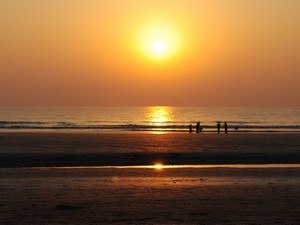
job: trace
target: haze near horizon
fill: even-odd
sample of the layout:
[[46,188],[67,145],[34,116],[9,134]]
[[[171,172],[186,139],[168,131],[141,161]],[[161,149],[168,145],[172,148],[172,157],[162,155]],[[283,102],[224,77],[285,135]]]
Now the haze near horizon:
[[77,0],[45,1],[33,0],[24,1],[12,0],[2,0],[0,4],[0,106],[102,106],[106,105],[133,106],[155,105],[190,106],[300,106],[300,66],[299,62],[300,56],[300,0],[254,0],[250,1],[228,0],[212,0],[208,1],[190,0],[185,1],[173,0],[162,1],[106,0],[99,1],[91,0]]

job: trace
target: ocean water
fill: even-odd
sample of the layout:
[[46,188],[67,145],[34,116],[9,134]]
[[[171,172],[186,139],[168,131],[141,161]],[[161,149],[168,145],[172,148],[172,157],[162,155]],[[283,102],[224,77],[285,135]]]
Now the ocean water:
[[113,131],[122,132],[142,131],[151,132],[187,132],[189,124],[195,126],[196,122],[200,121],[203,128],[203,132],[211,132],[216,130],[216,124],[219,120],[223,124],[225,120],[229,126],[229,130],[235,131],[235,126],[238,126],[238,132],[274,132],[278,131],[289,132],[300,132],[300,108],[224,108],[202,107],[173,107],[155,106],[153,107],[47,107],[20,107],[16,108],[8,107],[4,107],[0,108],[0,131],[15,130],[29,131],[36,130],[72,130],[105,131],[109,132]]

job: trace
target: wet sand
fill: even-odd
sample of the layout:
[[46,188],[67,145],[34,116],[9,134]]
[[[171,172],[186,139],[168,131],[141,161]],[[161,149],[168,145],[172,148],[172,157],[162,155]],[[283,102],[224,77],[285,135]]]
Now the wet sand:
[[46,132],[36,133],[0,133],[0,167],[23,167],[46,166],[88,166],[133,165],[150,165],[159,161],[165,164],[174,165],[205,164],[263,164],[300,163],[300,133],[231,133],[227,134],[205,133],[198,134],[178,133],[159,134],[139,133],[108,134],[100,133],[78,133]]
[[300,224],[300,169],[295,168],[261,169],[242,169],[222,168],[188,169],[104,169],[22,168],[8,169],[2,168],[0,171],[1,175],[0,192],[0,224],[29,224],[33,225],[48,224],[87,224],[217,224],[245,224],[249,225],[260,224],[283,224],[296,225]]

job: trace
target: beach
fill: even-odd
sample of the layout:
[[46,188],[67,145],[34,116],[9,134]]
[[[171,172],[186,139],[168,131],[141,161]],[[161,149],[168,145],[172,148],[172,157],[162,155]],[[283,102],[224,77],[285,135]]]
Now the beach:
[[206,133],[175,133],[153,134],[145,132],[117,133],[62,132],[12,132],[8,133],[2,132],[0,135],[0,167],[73,166],[86,166],[151,165],[157,163],[161,163],[169,165],[210,164],[263,164],[300,163],[300,157],[299,150],[300,148],[300,133],[230,133],[226,134]]
[[283,224],[296,225],[300,223],[300,168],[247,169],[227,168],[192,169],[165,169],[161,170],[151,169],[106,169],[70,168],[66,169],[58,168],[25,168],[5,169],[1,168],[0,199],[1,218],[0,224],[73,224],[182,224]]
[[[300,223],[300,156],[299,152],[300,140],[298,133],[230,133],[226,134],[206,133],[165,133],[161,134],[137,132],[126,133],[66,132],[46,132],[0,132],[0,200],[0,224],[136,224],[269,224],[286,224],[295,225]],[[152,166],[157,163],[171,166],[163,168]]]
[[198,0],[174,1],[148,0],[143,1],[129,0],[58,0],[0,0],[0,215],[0,225],[212,225],[300,225],[300,0],[278,1],[265,0],[253,1],[224,0],[202,1]]

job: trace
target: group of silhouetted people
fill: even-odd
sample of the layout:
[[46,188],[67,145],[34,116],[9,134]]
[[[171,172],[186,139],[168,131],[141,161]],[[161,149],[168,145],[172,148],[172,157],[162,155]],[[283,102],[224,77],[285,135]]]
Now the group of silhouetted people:
[[[202,127],[200,122],[197,122],[195,129],[196,127],[196,133],[202,132],[203,131],[203,127]],[[217,128],[217,133],[220,133],[221,131],[221,123],[219,122],[218,121],[216,126]],[[223,126],[224,128],[224,132],[227,133],[228,133],[228,126],[226,121],[225,121]],[[191,123],[189,126],[189,132],[191,133],[193,132],[193,128]],[[238,126],[235,126],[235,131],[239,130],[238,129]]]
[[[224,123],[224,130],[226,134],[228,131],[228,126],[226,120]],[[217,124],[217,132],[220,133],[221,125],[221,124],[219,121]]]

